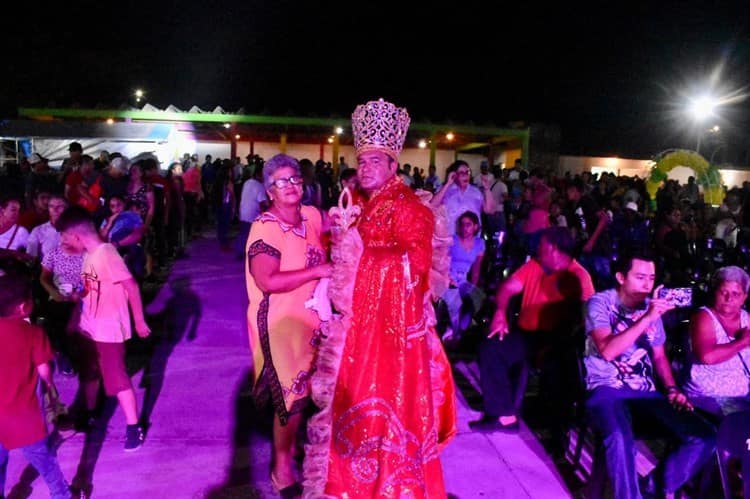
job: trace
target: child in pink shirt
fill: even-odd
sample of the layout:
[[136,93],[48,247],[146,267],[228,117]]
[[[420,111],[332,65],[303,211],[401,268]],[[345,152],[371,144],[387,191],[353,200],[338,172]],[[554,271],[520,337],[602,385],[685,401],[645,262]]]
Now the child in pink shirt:
[[82,270],[84,289],[81,295],[81,307],[75,340],[80,358],[78,369],[87,412],[94,410],[100,385],[103,381],[105,393],[109,396],[116,396],[127,422],[125,451],[133,451],[140,447],[144,439],[143,428],[139,425],[137,403],[134,390],[125,365],[125,351],[124,342],[132,337],[130,315],[132,311],[136,333],[143,338],[151,333],[145,321],[140,293],[137,283],[128,270],[125,263],[113,245],[102,241],[89,214],[84,210],[74,206],[69,208],[61,215],[58,225],[61,235],[61,243],[69,252],[85,252]]

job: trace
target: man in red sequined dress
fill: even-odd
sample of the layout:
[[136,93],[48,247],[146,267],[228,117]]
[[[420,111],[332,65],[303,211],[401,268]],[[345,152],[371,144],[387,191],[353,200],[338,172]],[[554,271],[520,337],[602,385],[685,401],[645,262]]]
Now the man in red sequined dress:
[[[305,460],[305,497],[398,497],[431,498],[446,497],[439,452],[456,433],[455,391],[450,366],[434,329],[430,287],[435,220],[432,212],[397,175],[398,159],[409,123],[407,111],[380,99],[358,106],[352,116],[360,187],[369,196],[356,225],[349,229],[349,235],[358,240],[350,246],[362,254],[353,260],[347,255],[353,287],[350,299],[344,306],[336,300],[335,289],[329,293],[337,309],[343,311],[338,322],[332,320],[328,338],[320,348],[316,377],[313,381],[313,397],[322,411],[311,420],[309,428],[310,443]],[[335,274],[331,286],[337,287]],[[337,265],[334,247],[334,270]]]

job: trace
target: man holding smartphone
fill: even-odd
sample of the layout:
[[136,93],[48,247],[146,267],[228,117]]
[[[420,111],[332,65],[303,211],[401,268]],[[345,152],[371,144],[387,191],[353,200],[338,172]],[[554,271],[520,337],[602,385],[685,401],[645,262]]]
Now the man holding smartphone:
[[[616,264],[617,287],[597,293],[587,302],[585,310],[586,342],[584,358],[588,396],[586,406],[593,425],[603,435],[607,468],[617,498],[641,498],[635,464],[633,422],[642,419],[680,442],[659,467],[656,485],[668,499],[695,474],[711,456],[715,446],[715,429],[694,412],[689,400],[676,385],[664,345],[666,338],[661,316],[674,307],[664,299],[658,298],[661,286],[654,291],[656,270],[653,256],[644,249],[622,253]],[[656,390],[654,371],[663,385],[666,396]]]

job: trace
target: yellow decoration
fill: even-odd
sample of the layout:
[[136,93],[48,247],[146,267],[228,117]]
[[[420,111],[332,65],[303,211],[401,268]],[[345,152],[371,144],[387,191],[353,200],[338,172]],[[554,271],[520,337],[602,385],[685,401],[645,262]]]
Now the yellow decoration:
[[703,187],[704,202],[713,205],[718,205],[723,202],[724,196],[723,180],[717,167],[711,164],[702,156],[694,151],[686,150],[673,150],[660,154],[657,158],[646,183],[646,188],[651,198],[653,207],[655,204],[656,193],[666,178],[669,171],[678,166],[683,166],[691,169],[695,172],[696,183]]

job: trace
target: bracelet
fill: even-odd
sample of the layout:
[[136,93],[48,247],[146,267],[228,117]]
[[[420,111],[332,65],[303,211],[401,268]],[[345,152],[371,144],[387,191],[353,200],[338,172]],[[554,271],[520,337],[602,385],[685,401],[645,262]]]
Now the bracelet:
[[666,387],[667,393],[678,392],[680,392],[681,391],[679,387],[675,385],[671,385]]

